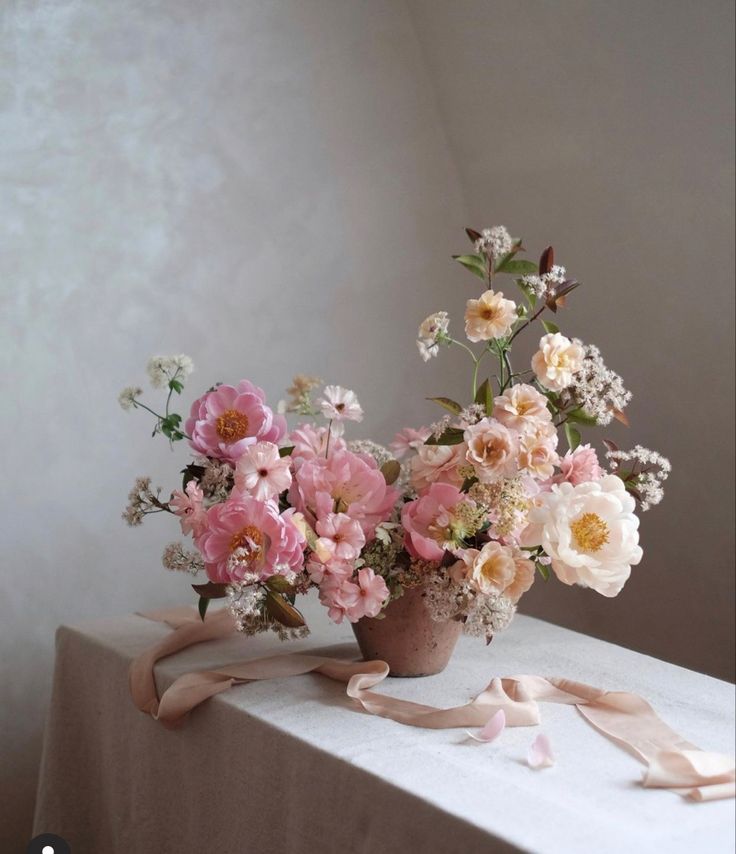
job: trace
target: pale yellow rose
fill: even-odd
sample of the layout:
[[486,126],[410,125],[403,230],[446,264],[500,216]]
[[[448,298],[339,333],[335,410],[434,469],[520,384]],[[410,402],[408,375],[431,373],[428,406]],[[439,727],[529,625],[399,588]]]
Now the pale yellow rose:
[[465,327],[466,335],[470,341],[476,342],[505,337],[510,331],[514,323],[518,318],[515,303],[511,300],[505,299],[502,292],[497,293],[491,290],[487,290],[477,299],[471,299],[467,301],[465,316]]
[[551,391],[559,391],[571,385],[574,376],[583,366],[584,350],[582,346],[558,332],[547,334],[541,338],[538,351],[533,356],[531,365],[540,384]]

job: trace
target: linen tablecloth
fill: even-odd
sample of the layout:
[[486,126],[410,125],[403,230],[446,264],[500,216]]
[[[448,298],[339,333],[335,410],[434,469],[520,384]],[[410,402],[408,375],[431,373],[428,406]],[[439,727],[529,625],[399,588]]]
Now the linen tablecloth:
[[[33,834],[52,831],[68,840],[75,854],[173,852],[368,852],[442,854],[525,850],[537,852],[724,852],[734,850],[734,800],[695,804],[670,792],[640,788],[641,764],[591,728],[571,706],[542,705],[542,727],[508,729],[491,746],[470,741],[462,730],[422,730],[356,711],[343,686],[316,674],[239,686],[196,709],[182,728],[171,732],[135,709],[128,694],[127,671],[132,658],[169,631],[165,626],[133,615],[59,628],[53,693],[47,725]],[[565,677],[607,689],[632,691],[646,698],[665,721],[702,749],[734,753],[734,692],[730,684],[521,615],[487,649],[481,641],[463,637],[447,671],[432,678],[387,680],[379,691],[441,707],[467,702],[496,675],[534,674]],[[307,608],[312,635],[304,641],[284,645],[272,636],[230,638],[197,646],[158,663],[156,671],[160,693],[181,673],[291,650],[358,657],[350,627],[329,625],[319,608]],[[526,764],[527,748],[541,729],[550,739],[558,760],[553,768],[535,771]]]

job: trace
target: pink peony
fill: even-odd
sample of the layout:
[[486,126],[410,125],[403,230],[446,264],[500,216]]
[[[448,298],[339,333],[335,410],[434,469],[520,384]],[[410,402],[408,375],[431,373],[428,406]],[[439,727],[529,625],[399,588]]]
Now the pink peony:
[[431,561],[441,561],[445,551],[454,542],[452,512],[456,506],[467,498],[457,487],[450,484],[434,483],[428,489],[425,495],[404,505],[402,509],[401,520],[405,533],[404,542],[406,548],[413,557]]
[[582,483],[599,480],[603,477],[604,472],[599,463],[596,451],[588,444],[578,446],[573,452],[568,451],[559,462],[560,471],[548,481],[548,486],[557,483],[568,482],[575,486]]
[[[301,461],[318,457],[325,457],[327,450],[327,444],[328,428],[323,426],[319,427],[309,423],[305,423],[298,426],[289,436],[289,442],[294,448],[291,455],[296,464]],[[346,442],[335,432],[335,425],[333,425],[329,445],[330,454],[346,449]]]
[[380,576],[375,574],[372,568],[364,567],[359,570],[357,575],[358,598],[355,604],[349,607],[347,611],[348,619],[352,622],[356,622],[364,617],[372,618],[378,615],[389,596],[389,591],[384,579]]
[[422,446],[431,434],[431,430],[426,427],[415,429],[407,427],[397,433],[394,438],[389,447],[397,460],[402,458],[405,454]]
[[319,545],[334,559],[341,561],[351,561],[356,560],[366,541],[365,536],[359,522],[344,513],[330,513],[325,517],[316,521],[316,531],[319,536]]
[[422,445],[417,448],[417,454],[412,457],[410,465],[411,472],[410,479],[412,487],[419,493],[423,492],[430,484],[435,482],[448,483],[460,487],[465,479],[460,472],[460,468],[468,465],[465,456],[468,447],[463,443],[456,445]]
[[290,468],[290,461],[288,457],[280,458],[278,446],[270,442],[259,442],[254,445],[248,446],[237,462],[234,475],[235,489],[239,492],[249,494],[261,501],[265,501],[278,495],[290,486],[292,479]]
[[191,480],[187,483],[185,492],[175,490],[168,504],[179,518],[182,531],[185,535],[191,533],[196,537],[203,531],[206,524],[206,512],[203,505],[203,491],[195,480]]
[[282,415],[275,415],[265,403],[265,393],[245,379],[236,386],[222,385],[206,393],[192,404],[190,416],[185,423],[185,430],[191,437],[190,445],[201,454],[235,463],[242,455],[247,447],[260,441],[279,442],[286,432],[286,421]]
[[399,494],[395,488],[389,487],[373,459],[343,449],[334,453],[327,459],[320,457],[304,460],[298,467],[289,494],[291,505],[304,514],[308,521],[314,526],[317,519],[325,519],[330,513],[341,512],[358,521],[367,540],[373,538],[376,525],[388,518]]
[[222,583],[241,580],[247,574],[255,574],[262,580],[276,574],[284,574],[301,569],[303,562],[304,538],[290,518],[292,510],[280,515],[276,504],[271,501],[260,501],[250,496],[236,496],[207,510],[205,531],[195,540],[205,562],[205,570],[210,581]]

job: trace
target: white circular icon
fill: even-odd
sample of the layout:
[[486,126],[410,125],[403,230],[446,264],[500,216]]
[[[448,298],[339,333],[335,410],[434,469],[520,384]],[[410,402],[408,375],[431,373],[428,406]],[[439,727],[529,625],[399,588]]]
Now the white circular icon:
[[51,845],[47,845],[42,848],[41,854],[54,854],[54,849]]

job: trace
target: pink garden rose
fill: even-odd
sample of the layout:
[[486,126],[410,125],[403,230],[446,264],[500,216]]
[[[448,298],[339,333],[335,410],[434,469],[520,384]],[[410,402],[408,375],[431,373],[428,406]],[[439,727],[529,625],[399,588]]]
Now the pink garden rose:
[[207,512],[205,530],[195,541],[205,561],[205,570],[210,581],[221,583],[242,580],[246,574],[253,574],[263,581],[275,574],[285,574],[302,568],[305,539],[290,518],[292,510],[280,515],[273,501],[261,501],[243,494],[211,507]]
[[361,550],[366,542],[365,536],[359,522],[344,513],[331,513],[322,519],[318,519],[316,523],[316,532],[319,538],[319,543],[332,559],[340,561],[352,561],[358,558]]
[[206,524],[206,512],[203,505],[203,491],[195,480],[190,480],[186,486],[185,493],[177,489],[172,495],[169,504],[175,514],[179,517],[182,532],[186,535],[191,533],[196,537],[203,531]]
[[[297,463],[301,461],[325,456],[327,452],[327,444],[328,428],[324,426],[317,426],[309,423],[305,423],[300,425],[290,433],[288,440],[293,447],[291,458]],[[344,439],[337,432],[334,424],[330,437],[329,452],[334,453],[347,448]]]
[[190,416],[185,423],[185,431],[191,438],[190,445],[200,454],[236,463],[247,447],[260,441],[279,443],[286,431],[286,422],[284,416],[274,414],[266,404],[264,392],[247,380],[243,380],[236,386],[222,385],[206,393],[192,404]]
[[452,545],[455,538],[453,531],[453,512],[458,504],[468,499],[457,487],[450,484],[435,483],[430,485],[426,493],[421,497],[404,505],[402,509],[401,520],[405,533],[404,544],[407,550],[413,557],[431,561],[440,561],[446,549]]
[[431,430],[425,426],[417,429],[407,427],[397,433],[394,438],[389,447],[393,454],[395,459],[400,459],[409,452],[417,449],[424,444],[431,434]]
[[359,570],[355,579],[351,580],[329,575],[320,586],[320,600],[328,609],[328,617],[339,624],[346,616],[350,622],[356,622],[364,617],[375,617],[381,610],[389,595],[389,591],[383,578],[375,574],[372,568],[364,567]]
[[319,588],[319,601],[328,609],[328,617],[334,622],[339,624],[352,608],[356,607],[360,594],[359,587],[347,578],[331,575],[323,580]]
[[604,472],[600,465],[595,449],[586,444],[578,446],[573,452],[568,451],[559,462],[559,472],[548,481],[548,485],[557,483],[568,482],[575,486],[582,483],[598,480],[603,477]]
[[289,494],[289,500],[293,507],[304,514],[311,525],[315,526],[318,519],[324,519],[331,513],[340,512],[359,522],[366,539],[370,540],[374,535],[376,525],[388,519],[399,494],[396,489],[387,485],[383,475],[374,460],[366,455],[358,455],[344,449],[330,454],[329,458],[319,457],[305,460],[298,466]]
[[465,457],[467,446],[462,443],[457,445],[420,445],[417,449],[417,453],[412,458],[410,464],[411,473],[410,478],[411,484],[418,493],[422,492],[432,483],[436,482],[449,483],[459,487],[463,484],[464,478],[459,469],[467,464]]

